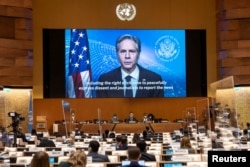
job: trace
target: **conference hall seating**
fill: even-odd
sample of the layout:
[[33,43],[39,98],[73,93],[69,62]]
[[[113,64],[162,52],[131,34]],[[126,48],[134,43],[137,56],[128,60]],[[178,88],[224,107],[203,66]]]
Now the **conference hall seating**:
[[[248,141],[244,144],[240,143],[239,137],[233,137],[233,129],[217,126],[222,132],[218,141],[223,143],[224,148],[217,149],[212,147],[211,138],[218,134],[215,132],[208,131],[207,133],[197,133],[197,129],[191,127],[191,133],[187,134],[192,138],[191,142],[192,146],[197,152],[196,154],[190,154],[187,149],[181,149],[179,140],[177,140],[179,135],[180,139],[183,135],[180,130],[175,130],[172,132],[167,132],[157,133],[153,136],[151,141],[146,141],[147,145],[147,152],[155,155],[157,162],[145,162],[145,165],[151,167],[161,167],[174,165],[175,166],[181,165],[188,166],[198,166],[203,167],[207,166],[207,158],[208,151],[227,150],[246,150],[250,151],[250,142]],[[92,163],[88,162],[87,167],[117,167],[121,165],[123,161],[127,159],[127,150],[115,150],[115,138],[106,138],[104,141],[100,136],[94,135],[90,135],[84,138],[75,138],[74,144],[70,146],[62,141],[58,142],[55,137],[50,137],[55,143],[57,147],[48,148],[44,148],[38,147],[34,144],[27,144],[23,146],[13,147],[4,147],[0,148],[2,154],[0,155],[5,155],[10,158],[10,162],[11,166],[17,167],[26,165],[30,163],[33,155],[38,151],[45,151],[49,154],[50,158],[50,162],[52,166],[57,167],[60,162],[68,159],[70,153],[74,151],[79,149],[83,151],[87,154],[88,152],[88,145],[91,140],[98,140],[100,144],[99,152],[108,155],[110,162],[108,163]],[[116,135],[126,135],[128,139],[132,139],[133,133],[116,133]],[[135,146],[132,140],[128,140],[130,146]]]

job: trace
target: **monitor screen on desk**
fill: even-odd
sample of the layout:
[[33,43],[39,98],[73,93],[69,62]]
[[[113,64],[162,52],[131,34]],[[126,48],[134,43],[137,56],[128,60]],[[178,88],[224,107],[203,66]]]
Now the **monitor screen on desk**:
[[55,162],[55,157],[50,157],[49,160],[50,164],[54,164]]
[[162,163],[161,162],[160,167],[181,167],[184,165],[180,162],[164,162],[166,163]]
[[[130,165],[131,161],[127,160],[123,160],[122,162],[122,166],[126,165]],[[145,161],[143,160],[139,160],[138,163],[139,165],[144,166],[145,166]]]

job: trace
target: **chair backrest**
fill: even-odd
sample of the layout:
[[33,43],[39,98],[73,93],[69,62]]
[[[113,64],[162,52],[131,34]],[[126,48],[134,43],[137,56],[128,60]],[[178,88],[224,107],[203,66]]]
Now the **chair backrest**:
[[26,144],[25,146],[26,148],[37,147],[35,144]]
[[87,163],[86,166],[87,167],[105,167],[105,163],[95,162],[91,163]]
[[151,154],[158,155],[162,154],[162,150],[147,150],[147,153]]
[[112,155],[126,155],[127,157],[128,153],[127,150],[114,150],[113,152],[112,150]]
[[45,151],[47,149],[44,147],[29,147],[29,151],[32,152]]
[[76,147],[82,147],[84,143],[85,142],[75,142],[74,145]]
[[112,162],[119,162],[119,157],[116,155],[108,155],[108,157],[111,163]]
[[26,164],[26,165],[31,163],[33,157],[31,156],[23,156],[21,157],[17,157],[16,162],[16,164]]
[[5,147],[4,150],[4,152],[13,152],[17,151],[17,148],[15,147]]
[[195,167],[193,166],[198,167],[207,167],[208,166],[208,162],[187,162],[187,167]]
[[150,167],[158,167],[157,162],[147,161],[145,161],[145,166]]
[[47,151],[47,152],[50,157],[56,156],[60,157],[58,156],[63,156],[64,154],[64,152],[62,151]]

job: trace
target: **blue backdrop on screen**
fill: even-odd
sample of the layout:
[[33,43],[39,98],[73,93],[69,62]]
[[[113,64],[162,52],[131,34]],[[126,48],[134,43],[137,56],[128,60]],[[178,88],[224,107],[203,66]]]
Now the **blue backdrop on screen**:
[[[185,30],[176,30],[154,29],[87,29],[85,30],[87,37],[89,58],[90,78],[89,82],[93,83],[91,90],[91,96],[86,98],[95,97],[95,93],[94,86],[100,75],[120,66],[116,56],[115,45],[116,40],[120,35],[127,34],[131,34],[137,36],[141,41],[141,52],[138,64],[145,68],[160,74],[165,83],[164,92],[164,97],[186,97],[186,65],[185,34]],[[65,32],[65,71],[66,93],[69,86],[67,78],[70,74],[69,60],[71,55],[70,41],[72,40],[71,31],[69,28]],[[70,94],[65,93],[67,97],[72,98]]]

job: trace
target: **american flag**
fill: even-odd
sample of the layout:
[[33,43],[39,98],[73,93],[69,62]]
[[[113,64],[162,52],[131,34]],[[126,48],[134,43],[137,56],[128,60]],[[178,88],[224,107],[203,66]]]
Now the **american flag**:
[[67,87],[68,97],[71,98],[90,98],[92,97],[91,86],[91,82],[90,59],[88,41],[87,34],[85,29],[72,29],[71,32],[71,37],[69,55],[69,74],[68,78]]

